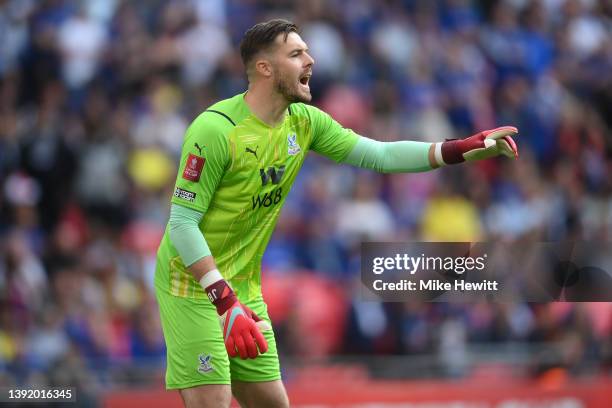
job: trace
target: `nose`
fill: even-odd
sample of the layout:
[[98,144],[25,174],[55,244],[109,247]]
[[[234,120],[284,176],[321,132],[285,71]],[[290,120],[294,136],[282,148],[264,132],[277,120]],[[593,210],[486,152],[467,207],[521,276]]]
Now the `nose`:
[[306,57],[306,66],[311,66],[313,65],[315,61],[311,55],[309,53],[305,52],[304,54]]

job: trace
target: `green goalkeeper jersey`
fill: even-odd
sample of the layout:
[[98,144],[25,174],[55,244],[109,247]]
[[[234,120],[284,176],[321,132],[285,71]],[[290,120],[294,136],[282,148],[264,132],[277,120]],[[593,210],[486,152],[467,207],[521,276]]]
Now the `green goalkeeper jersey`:
[[[291,104],[283,122],[275,127],[269,126],[252,114],[244,100],[243,93],[212,106],[197,117],[186,131],[172,203],[190,208],[205,214],[199,226],[220,271],[242,301],[252,299],[261,295],[261,260],[279,216],[280,211],[307,153],[311,149],[338,162],[343,161],[355,145],[359,136],[340,125],[327,114],[312,106],[299,103]],[[167,228],[157,253],[157,285],[172,295],[191,298],[207,298],[205,293],[187,269],[171,242]]]

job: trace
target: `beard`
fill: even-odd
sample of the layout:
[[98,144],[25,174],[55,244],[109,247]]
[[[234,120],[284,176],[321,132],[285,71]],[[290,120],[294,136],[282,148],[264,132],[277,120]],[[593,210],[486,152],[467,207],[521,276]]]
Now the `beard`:
[[299,103],[297,102],[307,103],[311,101],[312,97],[311,92],[306,92],[301,90],[297,82],[289,80],[286,76],[279,72],[278,72],[274,80],[274,87],[277,93],[278,93],[284,97],[288,103]]

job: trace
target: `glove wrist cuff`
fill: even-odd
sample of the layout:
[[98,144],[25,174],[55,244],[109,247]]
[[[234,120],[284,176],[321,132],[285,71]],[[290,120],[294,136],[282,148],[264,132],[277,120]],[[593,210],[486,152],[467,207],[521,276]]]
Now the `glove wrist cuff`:
[[465,160],[464,155],[463,157],[464,150],[461,145],[462,140],[449,140],[442,143],[440,149],[440,155],[444,164],[455,164],[464,162]]
[[237,302],[237,297],[227,282],[223,278],[219,271],[217,269],[213,269],[205,274],[200,280],[199,283],[203,288],[211,302],[216,307],[218,315],[223,315],[233,304]]

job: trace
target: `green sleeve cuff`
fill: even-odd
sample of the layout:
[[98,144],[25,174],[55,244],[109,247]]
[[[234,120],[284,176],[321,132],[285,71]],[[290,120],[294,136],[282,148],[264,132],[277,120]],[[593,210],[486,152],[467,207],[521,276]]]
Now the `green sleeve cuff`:
[[429,151],[431,143],[411,141],[385,142],[381,142],[360,136],[357,142],[343,162],[352,165],[363,168],[372,169],[378,172],[385,173],[420,172],[431,170],[432,168],[429,161]]
[[205,257],[212,254],[205,239],[199,228],[199,224],[204,214],[195,210],[176,204],[172,204],[170,209],[169,230],[169,235],[171,243],[177,250],[184,264],[188,266]]

